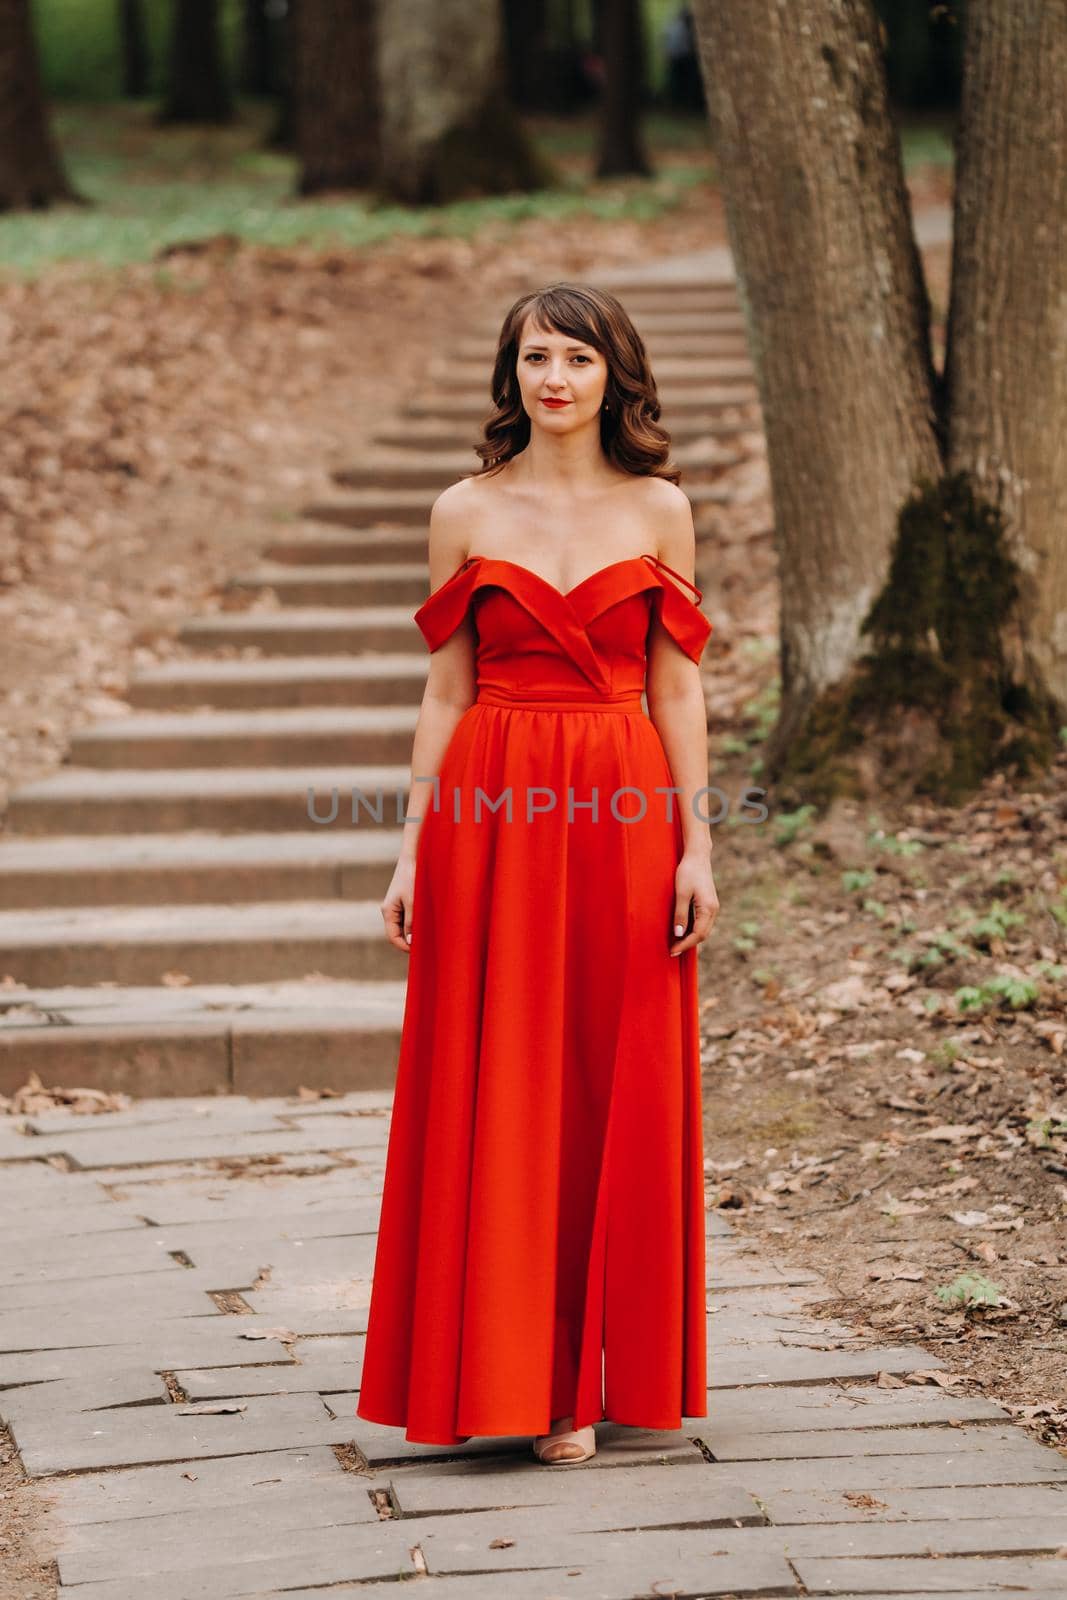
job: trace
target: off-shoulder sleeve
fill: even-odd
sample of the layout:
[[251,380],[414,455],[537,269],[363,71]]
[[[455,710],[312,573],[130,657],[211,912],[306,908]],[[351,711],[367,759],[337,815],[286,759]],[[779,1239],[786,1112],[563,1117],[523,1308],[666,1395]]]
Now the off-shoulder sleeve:
[[713,630],[713,625],[700,607],[702,592],[695,588],[693,598],[678,589],[671,578],[666,578],[657,572],[658,586],[652,593],[653,611],[661,623],[690,658],[699,664],[704,649]]
[[413,619],[420,629],[431,652],[440,647],[460,624],[466,612],[479,570],[478,563],[472,560],[469,564],[464,564],[433,592],[413,614]]

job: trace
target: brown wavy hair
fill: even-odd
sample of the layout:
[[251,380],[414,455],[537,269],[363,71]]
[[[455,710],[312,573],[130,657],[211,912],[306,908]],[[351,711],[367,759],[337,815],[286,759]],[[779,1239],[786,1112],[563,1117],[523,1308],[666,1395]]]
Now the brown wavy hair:
[[523,405],[517,373],[519,342],[527,316],[533,316],[533,326],[543,331],[557,331],[596,348],[607,361],[608,373],[600,419],[601,443],[606,457],[619,468],[636,475],[661,477],[678,484],[681,472],[670,458],[671,438],[659,421],[661,410],[657,390],[643,342],[621,302],[611,293],[588,286],[560,282],[522,296],[511,306],[502,325],[492,375],[493,409],[483,425],[483,439],[474,449],[483,462],[478,475],[498,471],[527,445],[532,427]]

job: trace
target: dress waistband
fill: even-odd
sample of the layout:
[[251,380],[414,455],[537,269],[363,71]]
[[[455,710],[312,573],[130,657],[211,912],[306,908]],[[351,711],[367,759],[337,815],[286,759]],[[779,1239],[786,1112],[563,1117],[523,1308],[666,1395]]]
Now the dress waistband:
[[628,691],[612,696],[596,696],[588,697],[509,694],[497,689],[484,687],[478,690],[475,703],[486,704],[524,710],[577,711],[595,711],[628,714],[643,714],[641,690]]

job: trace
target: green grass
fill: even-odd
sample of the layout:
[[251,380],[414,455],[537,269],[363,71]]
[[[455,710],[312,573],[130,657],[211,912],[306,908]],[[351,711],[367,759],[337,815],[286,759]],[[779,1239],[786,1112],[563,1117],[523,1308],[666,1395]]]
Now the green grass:
[[[559,162],[561,182],[551,190],[458,202],[442,208],[410,208],[376,203],[368,194],[313,200],[295,199],[296,164],[291,156],[266,149],[263,142],[276,114],[268,103],[242,102],[234,125],[218,128],[157,127],[151,104],[116,103],[67,103],[56,110],[53,120],[69,175],[88,205],[0,217],[0,271],[34,275],[61,261],[79,260],[107,267],[151,259],[164,247],[225,234],[259,245],[360,248],[403,237],[472,236],[485,227],[539,218],[549,222],[580,216],[603,220],[651,220],[678,205],[690,188],[713,179],[714,166],[703,119],[652,113],[644,124],[654,177],[600,182],[590,176],[597,138],[596,117],[530,119],[531,135]],[[931,160],[951,161],[948,136],[926,124],[903,129],[905,164]]]
[[[159,128],[150,107],[119,102],[108,106],[68,105],[56,113],[55,124],[70,178],[89,206],[59,206],[45,212],[0,217],[0,268],[33,275],[61,260],[84,260],[111,267],[150,259],[163,247],[226,233],[252,243],[272,246],[363,247],[396,237],[470,236],[487,225],[541,218],[550,221],[581,215],[603,220],[652,219],[679,203],[687,190],[710,177],[710,161],[694,161],[683,139],[679,150],[670,118],[653,129],[656,175],[650,180],[597,182],[579,171],[564,171],[559,188],[463,201],[444,207],[409,208],[375,203],[371,195],[304,200],[294,198],[296,167],[293,157],[263,149],[263,137],[274,115],[267,105],[243,104],[238,122],[229,128]],[[586,150],[591,149],[592,125],[586,129]]]

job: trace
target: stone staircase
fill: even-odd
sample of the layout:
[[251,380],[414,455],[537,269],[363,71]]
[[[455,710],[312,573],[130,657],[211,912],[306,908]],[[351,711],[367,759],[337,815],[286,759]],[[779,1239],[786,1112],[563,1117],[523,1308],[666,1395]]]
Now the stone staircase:
[[[401,840],[396,796],[407,797],[412,739],[427,668],[425,645],[411,617],[428,592],[425,530],[432,501],[445,485],[478,466],[469,445],[483,414],[498,319],[462,342],[458,363],[428,369],[428,388],[397,417],[385,418],[362,459],[336,474],[337,494],[306,509],[299,527],[271,537],[256,568],[233,576],[223,610],[188,618],[178,634],[182,655],[136,674],[128,686],[129,715],[91,725],[75,735],[61,769],[12,793],[0,838],[0,1092],[10,1093],[35,1070],[45,1083],[85,1085],[140,1094],[291,1093],[301,1085],[349,1090],[391,1085],[405,993],[405,960],[383,938],[380,906]],[[727,499],[721,474],[742,458],[737,435],[758,425],[755,390],[733,281],[668,281],[614,282],[648,343],[677,457],[696,516]],[[385,801],[381,816],[349,815],[352,791],[373,799],[380,785]],[[335,820],[327,819],[334,789],[341,803]]]

